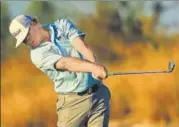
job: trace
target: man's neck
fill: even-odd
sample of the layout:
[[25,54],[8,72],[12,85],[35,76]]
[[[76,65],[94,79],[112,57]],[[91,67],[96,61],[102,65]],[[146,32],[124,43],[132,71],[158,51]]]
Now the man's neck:
[[44,28],[42,28],[43,37],[44,37],[43,41],[42,42],[52,41],[51,40],[50,34],[48,30]]

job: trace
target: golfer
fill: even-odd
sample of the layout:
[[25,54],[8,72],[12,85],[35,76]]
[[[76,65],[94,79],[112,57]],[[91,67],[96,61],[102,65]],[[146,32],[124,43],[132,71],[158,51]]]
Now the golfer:
[[11,22],[9,26],[9,30],[13,37],[16,38],[16,48],[22,43],[28,46],[30,50],[30,57],[33,64],[39,69],[47,75],[53,81],[54,85],[54,89],[58,96],[57,102],[56,102],[58,118],[57,127],[81,127],[85,126],[92,127],[108,127],[109,120],[110,114],[110,92],[108,88],[103,84],[102,80],[107,78],[107,71],[105,67],[97,62],[92,51],[87,45],[84,41],[85,33],[76,28],[76,27],[70,20],[66,19],[59,19],[49,24],[41,25],[37,18],[32,17],[27,15],[19,15],[14,18]]

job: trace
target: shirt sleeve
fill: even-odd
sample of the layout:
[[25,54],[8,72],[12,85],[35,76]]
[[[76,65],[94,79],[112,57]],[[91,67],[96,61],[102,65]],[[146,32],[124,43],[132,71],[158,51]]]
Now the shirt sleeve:
[[34,65],[38,68],[44,71],[45,70],[50,70],[54,71],[56,70],[55,65],[58,60],[63,56],[60,54],[51,47],[52,48],[50,48],[47,50],[45,50],[41,51],[37,50],[33,52],[31,52],[31,59]]
[[74,39],[79,36],[82,36],[84,38],[85,37],[85,33],[78,29],[70,20],[66,19],[62,19],[60,20],[62,27],[62,29],[65,35],[66,37],[67,35],[67,39],[68,38],[70,42]]

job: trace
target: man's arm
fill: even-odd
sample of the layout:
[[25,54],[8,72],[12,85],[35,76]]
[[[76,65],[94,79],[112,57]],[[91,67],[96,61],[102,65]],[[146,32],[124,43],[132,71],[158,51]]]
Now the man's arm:
[[97,66],[95,64],[85,61],[79,59],[74,57],[63,57],[56,63],[55,68],[57,69],[68,70],[74,72],[93,72],[94,69],[97,69]]
[[57,61],[57,64],[56,62],[55,67],[56,69],[67,70],[74,72],[90,72],[95,74],[95,76],[99,77],[101,79],[105,79],[106,77],[106,72],[104,67],[100,65],[95,64],[91,62],[89,62],[82,60],[79,59],[74,57],[62,57],[62,59],[61,57],[59,61]]
[[[85,60],[87,60],[89,62],[96,63],[94,64],[98,63],[98,66],[99,64],[97,61],[95,56],[93,52],[92,51],[80,36],[79,36],[75,38],[71,43],[74,47],[75,48],[84,56]],[[97,77],[94,72],[93,74],[92,72],[92,75],[95,79]],[[105,70],[107,74],[107,70],[103,65],[100,65],[101,66],[103,66],[104,70],[105,68]]]
[[[94,62],[92,63],[96,62],[95,56],[94,55],[92,51],[92,50],[89,49],[87,45],[82,38],[83,37],[85,36],[85,33],[84,33],[78,29],[76,27],[70,20],[66,19],[62,19],[61,21],[60,19],[59,27],[60,27],[65,31],[63,31],[65,36],[66,36],[74,47],[75,48],[79,51],[88,62]],[[102,72],[98,73],[96,72],[101,69],[99,69],[95,72],[93,72],[91,73],[95,76],[93,77],[99,77],[100,79],[100,75],[98,74],[102,73],[106,73],[104,74],[103,74],[102,79],[104,79],[103,77],[104,75],[106,76],[107,71],[104,66],[96,64],[98,65],[95,66],[100,66],[98,67],[103,68]],[[80,64],[79,66],[81,66]]]
[[97,62],[96,58],[93,52],[84,41],[80,36],[76,37],[71,43],[73,46],[75,48],[83,55],[85,59],[90,61],[93,62]]
[[86,60],[93,62],[96,62],[96,59],[91,49],[89,48],[88,47],[86,43],[84,42],[83,38],[85,37],[85,33],[78,29],[70,20],[66,19],[61,19],[59,23],[59,28],[63,30],[64,34],[69,40],[73,47],[77,49],[83,56]]

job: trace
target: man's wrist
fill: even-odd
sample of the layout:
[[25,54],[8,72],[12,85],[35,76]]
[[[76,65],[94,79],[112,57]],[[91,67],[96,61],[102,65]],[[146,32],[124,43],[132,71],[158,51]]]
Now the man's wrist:
[[92,68],[91,73],[94,73],[94,71],[98,70],[98,65],[94,63],[91,63],[93,67]]

